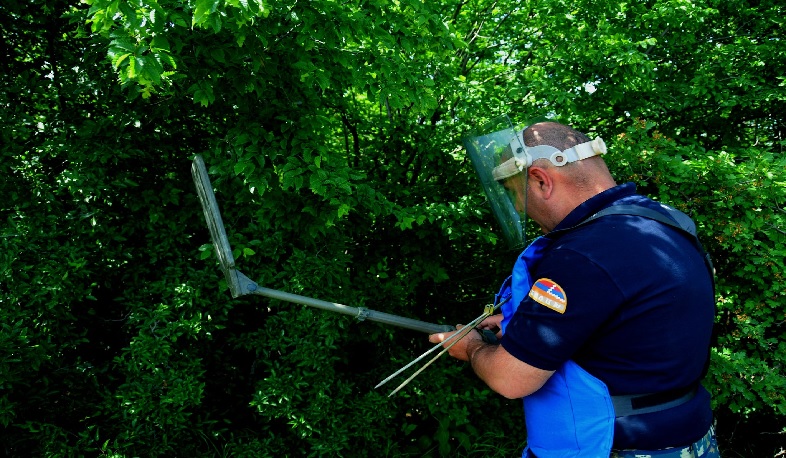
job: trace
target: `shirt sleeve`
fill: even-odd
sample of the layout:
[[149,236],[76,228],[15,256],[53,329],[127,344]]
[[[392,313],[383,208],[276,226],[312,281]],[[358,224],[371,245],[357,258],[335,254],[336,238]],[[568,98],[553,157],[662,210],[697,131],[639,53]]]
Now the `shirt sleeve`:
[[565,362],[570,359],[619,308],[624,300],[622,291],[606,270],[580,253],[562,248],[553,250],[541,261],[533,275],[535,283],[514,314],[501,341],[502,346],[514,357],[534,367],[544,370],[556,370]]

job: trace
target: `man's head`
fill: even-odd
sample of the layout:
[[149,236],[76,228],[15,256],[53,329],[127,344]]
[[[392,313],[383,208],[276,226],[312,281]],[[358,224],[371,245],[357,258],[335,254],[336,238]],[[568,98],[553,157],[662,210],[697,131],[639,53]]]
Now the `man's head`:
[[527,127],[523,132],[524,141],[527,146],[532,146],[547,145],[552,146],[562,151],[582,143],[591,141],[586,135],[568,126],[554,122],[542,122]]
[[[527,215],[538,223],[544,232],[550,232],[571,211],[591,197],[616,185],[603,159],[596,155],[557,166],[548,159],[535,159],[530,167],[521,172],[527,174]],[[563,151],[591,141],[586,135],[568,126],[553,122],[543,122],[527,127],[522,134],[526,147],[548,145]]]
[[599,156],[606,152],[605,143],[598,137],[591,141],[583,134],[568,126],[552,122],[534,124],[523,131],[516,129],[507,116],[494,119],[481,130],[482,134],[465,138],[464,143],[488,199],[492,212],[499,223],[502,234],[511,249],[522,249],[525,243],[524,230],[529,215],[546,232],[550,231],[574,208],[586,199],[615,185],[603,161]]

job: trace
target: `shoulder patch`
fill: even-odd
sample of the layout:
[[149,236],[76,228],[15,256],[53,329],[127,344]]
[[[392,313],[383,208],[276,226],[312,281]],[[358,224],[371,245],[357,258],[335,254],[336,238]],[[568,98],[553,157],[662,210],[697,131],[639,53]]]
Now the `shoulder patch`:
[[541,278],[534,283],[529,293],[529,297],[535,301],[561,314],[565,312],[567,304],[567,300],[565,292],[558,284],[551,280],[546,278]]

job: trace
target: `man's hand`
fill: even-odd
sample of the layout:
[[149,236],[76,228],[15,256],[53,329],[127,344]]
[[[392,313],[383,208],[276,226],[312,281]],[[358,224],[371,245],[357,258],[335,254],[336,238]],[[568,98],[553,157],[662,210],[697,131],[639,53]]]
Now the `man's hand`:
[[488,317],[479,324],[476,328],[493,331],[499,340],[502,337],[501,330],[501,322],[503,318],[503,314],[497,314]]
[[[451,356],[460,360],[470,362],[475,373],[493,390],[509,399],[520,398],[528,395],[540,389],[554,371],[542,370],[529,365],[517,359],[508,353],[502,345],[493,345],[485,343],[479,333],[472,330],[448,350]],[[494,315],[483,321],[477,328],[497,330],[502,319],[501,315]],[[443,342],[456,332],[431,334],[428,340],[433,343]],[[457,329],[465,327],[458,324]]]
[[[463,337],[457,342],[450,341],[449,343],[442,346],[445,346],[453,344],[448,353],[455,358],[464,361],[469,361],[472,354],[479,348],[485,344],[482,340],[480,333],[470,331],[467,335]],[[429,336],[429,341],[432,343],[436,343],[443,342],[456,332],[464,327],[463,325],[456,325],[457,331],[454,332],[433,334]]]

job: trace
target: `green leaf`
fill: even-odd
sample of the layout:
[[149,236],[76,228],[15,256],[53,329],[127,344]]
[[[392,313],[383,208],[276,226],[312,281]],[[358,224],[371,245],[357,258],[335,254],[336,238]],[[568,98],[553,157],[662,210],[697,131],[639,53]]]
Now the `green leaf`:
[[204,24],[209,18],[212,13],[214,13],[218,4],[218,0],[196,0],[196,6],[194,10],[192,22],[192,27],[196,26],[200,26]]

